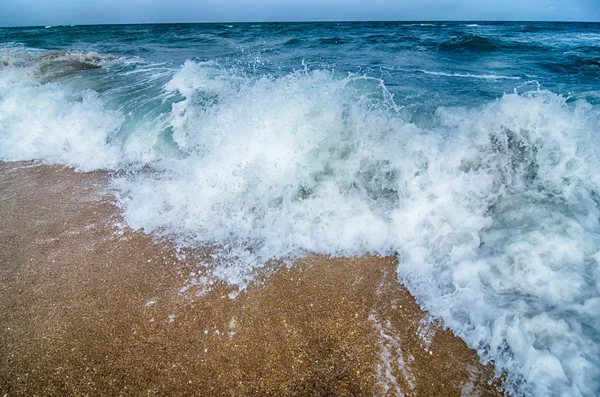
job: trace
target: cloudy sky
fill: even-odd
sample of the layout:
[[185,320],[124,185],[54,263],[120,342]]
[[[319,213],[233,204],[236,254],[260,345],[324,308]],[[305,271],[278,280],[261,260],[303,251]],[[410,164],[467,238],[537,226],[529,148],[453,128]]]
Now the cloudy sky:
[[113,23],[234,21],[342,20],[565,20],[600,21],[600,0],[0,0],[0,26]]

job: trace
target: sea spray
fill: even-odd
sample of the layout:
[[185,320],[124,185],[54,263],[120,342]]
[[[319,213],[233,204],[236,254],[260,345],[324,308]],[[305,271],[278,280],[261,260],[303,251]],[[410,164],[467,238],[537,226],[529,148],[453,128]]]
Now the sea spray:
[[[598,144],[593,132],[600,115],[585,101],[568,105],[565,98],[547,91],[510,94],[477,110],[438,108],[435,127],[426,131],[404,120],[402,115],[384,104],[385,93],[377,83],[366,89],[360,77],[337,78],[329,72],[297,73],[277,79],[264,77],[252,82],[229,81],[221,74],[211,76],[199,65],[187,63],[167,86],[186,96],[172,108],[173,139],[187,155],[161,163],[160,171],[116,182],[123,194],[121,203],[129,223],[146,231],[179,235],[186,244],[226,246],[225,263],[236,263],[217,272],[229,282],[244,283],[253,269],[271,259],[289,258],[305,252],[346,255],[399,253],[399,275],[424,307],[467,341],[485,361],[492,360],[507,374],[509,388],[530,390],[537,395],[550,393],[591,395],[598,386],[598,316],[598,211],[596,193],[600,184],[593,164],[598,164]],[[175,84],[187,74],[195,89],[186,84],[180,91]],[[197,103],[212,95],[210,105]]]

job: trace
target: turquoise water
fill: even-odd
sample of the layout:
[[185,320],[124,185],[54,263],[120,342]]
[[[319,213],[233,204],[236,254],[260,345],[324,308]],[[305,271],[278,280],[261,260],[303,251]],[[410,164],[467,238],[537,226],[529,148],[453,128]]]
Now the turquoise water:
[[334,255],[398,255],[398,275],[424,308],[477,350],[483,362],[494,361],[498,374],[506,372],[505,388],[517,396],[594,396],[600,394],[600,185],[600,24],[586,23],[376,22],[366,23],[204,24],[104,26],[68,26],[0,29],[0,160],[11,161],[36,159],[73,166],[80,171],[111,170],[118,200],[129,226],[171,239],[181,246],[214,246],[213,276],[244,288],[254,269],[273,259],[292,259],[310,252]]

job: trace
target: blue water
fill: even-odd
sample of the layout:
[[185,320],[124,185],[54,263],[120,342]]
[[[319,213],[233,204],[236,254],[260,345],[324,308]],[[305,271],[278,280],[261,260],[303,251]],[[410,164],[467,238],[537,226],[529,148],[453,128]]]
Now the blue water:
[[254,269],[273,259],[291,259],[312,252],[334,255],[398,255],[398,275],[422,306],[477,350],[483,362],[493,361],[510,394],[533,396],[595,396],[600,394],[600,165],[600,23],[371,22],[367,23],[293,23],[72,26],[0,29],[0,160],[11,161],[35,159],[72,166],[80,171],[111,170],[119,204],[130,227],[172,239],[182,246],[214,246],[213,276],[244,288]]

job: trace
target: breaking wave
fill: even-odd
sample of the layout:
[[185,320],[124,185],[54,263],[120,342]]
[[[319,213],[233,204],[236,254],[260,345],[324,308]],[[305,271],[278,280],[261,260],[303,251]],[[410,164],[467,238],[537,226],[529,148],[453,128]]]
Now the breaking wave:
[[[66,60],[98,66],[94,68],[70,63],[70,72],[89,79],[92,73],[114,73],[120,66],[132,76],[122,59],[67,54],[33,59],[5,51],[0,78],[0,159],[5,160],[40,160],[70,165],[82,171],[101,169],[119,171],[113,178],[126,221],[134,228],[174,239],[184,246],[215,246],[215,275],[243,287],[255,269],[274,259],[292,259],[309,252],[333,255],[398,255],[398,275],[423,306],[476,350],[484,361],[493,361],[499,372],[505,371],[507,390],[542,395],[593,396],[600,390],[600,273],[599,144],[597,134],[600,118],[599,109],[584,100],[572,100],[543,89],[509,94],[477,107],[437,107],[427,127],[410,122],[401,105],[381,80],[367,76],[306,69],[279,76],[250,77],[212,62],[188,61],[166,79],[158,94],[149,86],[126,98],[129,105],[113,105],[121,97],[46,78],[42,67]],[[496,44],[475,37],[457,44],[487,50]]]

